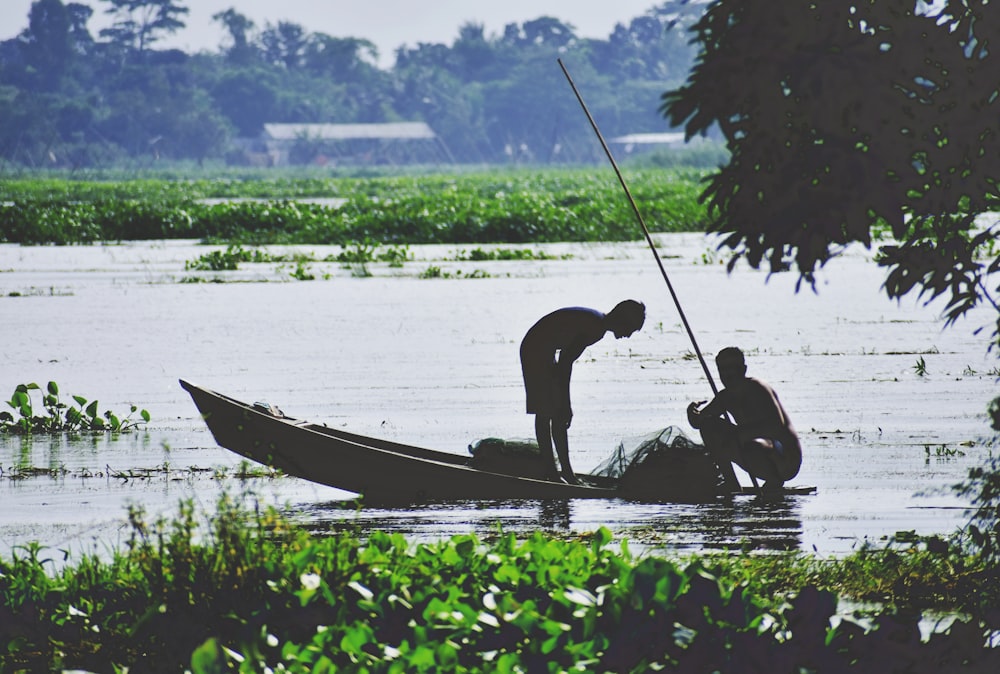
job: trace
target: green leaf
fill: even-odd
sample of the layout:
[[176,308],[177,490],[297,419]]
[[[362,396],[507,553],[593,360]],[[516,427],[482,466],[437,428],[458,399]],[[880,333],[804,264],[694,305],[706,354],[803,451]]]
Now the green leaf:
[[59,392],[57,383],[54,381],[49,381],[47,387],[47,389],[50,394],[54,396],[58,395]]
[[29,396],[24,392],[19,390],[14,393],[9,404],[15,409],[17,409],[23,417],[30,417],[32,414],[32,410]]
[[86,405],[88,401],[87,400],[87,399],[81,396],[75,395],[71,397],[76,401],[76,403],[82,407]]
[[144,410],[141,410],[140,414],[142,418],[145,422],[149,422],[151,418],[150,414],[147,410],[143,409]]
[[192,674],[220,674],[227,671],[227,663],[223,652],[215,638],[210,638],[193,651],[191,658],[191,666]]
[[86,414],[93,419],[98,417],[98,401],[94,399],[85,409]]

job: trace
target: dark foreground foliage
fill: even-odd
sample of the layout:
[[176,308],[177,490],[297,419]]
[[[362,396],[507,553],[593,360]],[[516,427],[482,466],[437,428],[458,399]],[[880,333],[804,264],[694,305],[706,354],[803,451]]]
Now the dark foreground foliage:
[[[131,535],[125,548],[105,562],[91,556],[55,571],[38,545],[20,549],[0,564],[0,671],[41,671],[75,668],[104,672],[127,666],[132,671],[356,671],[385,672],[456,671],[524,672],[585,671],[785,672],[802,671],[914,672],[998,671],[999,649],[984,648],[990,626],[980,616],[957,620],[946,630],[922,640],[917,607],[891,603],[863,618],[837,613],[837,595],[789,573],[785,584],[761,577],[750,556],[677,562],[651,556],[641,559],[609,549],[610,535],[605,529],[571,542],[536,534],[523,542],[502,534],[488,544],[468,534],[435,544],[410,545],[401,535],[371,534],[366,541],[345,533],[323,538],[312,537],[272,511],[248,512],[225,497],[203,531],[190,504],[183,504],[173,522],[146,523],[140,510],[130,512]],[[772,574],[803,562],[797,555],[789,565],[773,564]]]
[[[708,178],[703,196],[711,215],[708,230],[719,233],[733,265],[740,259],[775,272],[796,268],[802,279],[814,284],[816,271],[850,244],[879,245],[878,264],[888,269],[884,290],[893,299],[912,293],[947,302],[943,315],[950,325],[977,306],[990,308],[990,344],[1000,347],[1000,249],[995,245],[1000,229],[995,213],[1000,196],[1000,92],[997,87],[1000,53],[993,47],[1000,38],[1000,4],[986,0],[777,3],[764,0],[715,0],[693,29],[702,50],[685,86],[664,94],[662,112],[691,136],[719,128],[732,158]],[[884,232],[891,232],[893,241],[877,241]]]

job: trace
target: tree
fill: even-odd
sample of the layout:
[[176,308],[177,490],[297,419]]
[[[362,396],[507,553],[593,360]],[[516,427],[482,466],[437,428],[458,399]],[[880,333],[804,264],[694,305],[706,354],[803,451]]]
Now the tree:
[[212,15],[212,20],[221,23],[229,33],[232,43],[226,51],[227,57],[232,63],[239,65],[245,65],[251,62],[256,55],[256,49],[252,46],[250,34],[255,25],[253,21],[233,8]]
[[249,137],[257,136],[262,132],[264,124],[276,120],[276,110],[280,80],[264,67],[226,72],[212,88],[211,93],[217,108],[237,129],[240,136]]
[[28,66],[32,69],[42,89],[51,90],[57,87],[73,55],[72,43],[70,33],[70,20],[66,8],[60,0],[38,0],[32,3],[29,15],[29,26],[20,36],[21,48]]
[[375,78],[377,69],[378,51],[373,42],[358,38],[339,38],[320,33],[313,33],[307,40],[303,55],[304,66],[310,71],[320,76],[331,76],[342,82],[353,82],[362,83]]
[[115,21],[112,26],[101,31],[100,36],[108,38],[122,47],[143,53],[164,34],[171,34],[186,26],[179,17],[188,13],[190,9],[170,0],[102,0],[112,6],[105,12],[115,16]]
[[29,25],[18,37],[18,42],[35,85],[46,91],[55,90],[60,86],[78,58],[84,55],[92,42],[86,23],[92,12],[91,8],[75,3],[65,5],[59,0],[36,0],[31,6],[29,13]]
[[[895,241],[881,244],[880,263],[888,269],[885,291],[896,299],[914,290],[929,300],[945,296],[947,324],[984,302],[1000,313],[995,275],[1000,267],[995,242],[999,225],[984,214],[997,206],[1000,165],[1000,5],[983,0],[944,0],[931,6],[915,0],[887,0],[865,3],[831,2],[808,3],[761,0],[717,0],[694,28],[701,52],[686,84],[663,95],[662,111],[674,125],[685,124],[687,135],[703,134],[717,125],[727,142],[732,160],[710,178],[702,196],[711,212],[710,230],[724,235],[722,246],[731,250],[730,270],[740,258],[774,272],[796,267],[803,281],[813,283],[815,271],[848,245],[859,242],[870,247],[879,233],[891,233]],[[1000,321],[990,343],[1000,340]]]
[[499,61],[495,46],[486,38],[484,25],[480,23],[468,22],[459,27],[459,35],[453,43],[451,50],[453,57],[450,61],[454,64],[455,75],[465,82],[481,81],[490,77],[492,73],[496,73]]
[[260,37],[265,58],[269,63],[282,66],[288,70],[295,70],[301,66],[308,39],[306,31],[301,25],[289,22],[281,21],[277,25],[267,24]]
[[459,161],[481,162],[491,155],[484,129],[481,85],[477,82],[465,82],[450,72],[447,48],[443,45],[431,45],[424,43],[414,49],[402,48],[397,52],[397,64],[394,70],[395,87],[393,107],[409,119],[424,119],[441,138],[447,138],[447,148],[451,155]]
[[624,83],[637,80],[657,80],[670,86],[680,85],[692,65],[695,53],[690,43],[689,31],[701,16],[705,5],[684,0],[673,0],[651,8],[642,15],[631,20],[627,25],[618,23],[607,40],[591,40],[592,60],[596,69],[603,74],[609,75]]
[[537,46],[545,46],[558,48],[565,47],[576,41],[575,28],[549,15],[521,23],[520,27],[515,24],[508,24],[505,28],[504,41],[520,47]]

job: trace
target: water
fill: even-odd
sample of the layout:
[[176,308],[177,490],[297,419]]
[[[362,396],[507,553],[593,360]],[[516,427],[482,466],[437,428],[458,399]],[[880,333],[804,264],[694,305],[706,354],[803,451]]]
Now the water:
[[[686,404],[712,394],[648,249],[643,243],[531,246],[565,258],[542,261],[455,262],[459,246],[418,246],[402,270],[372,263],[365,279],[335,263],[312,263],[313,282],[292,280],[293,265],[243,265],[239,272],[188,272],[183,264],[210,250],[189,241],[58,248],[0,245],[0,396],[7,397],[17,383],[58,381],[64,397],[83,395],[118,413],[137,403],[154,416],[147,429],[117,438],[0,438],[0,553],[34,539],[55,549],[106,549],[123,541],[128,506],[142,506],[150,517],[175,513],[179,499],[191,499],[210,510],[222,491],[251,494],[315,528],[382,528],[428,541],[463,532],[589,531],[603,525],[634,548],[693,550],[734,546],[805,549],[837,554],[902,530],[947,534],[965,522],[964,505],[949,489],[989,455],[985,405],[996,393],[996,361],[985,354],[985,340],[971,333],[989,317],[981,314],[943,331],[936,307],[890,302],[881,293],[882,273],[860,248],[829,264],[816,292],[794,292],[795,278],[740,270],[728,277],[721,264],[706,264],[708,245],[701,235],[657,236],[668,272],[705,354],[735,343],[747,352],[750,372],[774,384],[803,438],[805,461],[795,484],[816,485],[818,493],[765,503],[749,497],[703,506],[594,501],[453,503],[406,509],[354,508],[349,493],[292,478],[235,479],[240,458],[216,446],[177,379],[181,377],[247,401],[267,400],[294,416],[390,439],[462,454],[481,437],[530,438],[533,420],[524,413],[517,344],[525,331],[542,314],[561,306],[580,305],[607,309],[628,296],[647,303],[647,324],[629,340],[609,337],[588,349],[573,371],[574,420],[569,439],[575,469],[586,472],[618,445],[670,424],[683,425]],[[324,258],[340,248],[302,245],[291,249]],[[419,275],[433,264],[451,278],[425,279]],[[183,283],[194,276],[227,283]],[[915,371],[922,357],[928,374]]]

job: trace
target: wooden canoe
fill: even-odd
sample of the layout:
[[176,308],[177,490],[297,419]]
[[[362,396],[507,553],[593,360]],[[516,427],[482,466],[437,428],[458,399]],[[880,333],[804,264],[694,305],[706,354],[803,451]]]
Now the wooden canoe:
[[[182,379],[179,383],[191,396],[218,444],[253,461],[276,468],[289,475],[363,495],[365,499],[377,502],[412,503],[443,500],[467,500],[613,498],[628,498],[612,478],[580,474],[581,484],[575,485],[477,469],[469,465],[469,457],[368,437],[289,417],[272,407],[246,403],[198,386]],[[809,493],[813,488],[788,488],[784,493]]]

